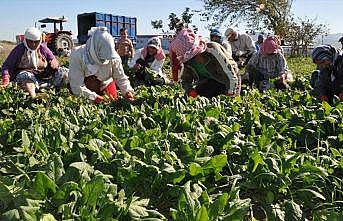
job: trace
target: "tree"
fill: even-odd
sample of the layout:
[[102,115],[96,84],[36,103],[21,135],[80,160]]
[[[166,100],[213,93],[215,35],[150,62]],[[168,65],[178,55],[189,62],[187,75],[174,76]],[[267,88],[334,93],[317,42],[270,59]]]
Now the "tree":
[[307,55],[308,49],[314,42],[317,36],[323,34],[328,31],[325,25],[317,23],[316,19],[303,18],[299,18],[297,21],[293,21],[289,24],[289,28],[287,33],[288,34],[284,36],[284,40],[292,47],[291,54],[291,55],[295,56],[296,55]]
[[230,23],[234,25],[238,24],[242,22],[246,22],[249,27],[260,30],[265,29],[273,31],[276,35],[284,36],[287,31],[289,23],[291,19],[291,7],[294,0],[202,0],[205,4],[204,9],[204,13],[201,15],[208,21],[213,21],[212,26],[217,26],[223,23],[224,21],[229,20]]
[[[194,14],[191,10],[190,8],[185,8],[185,10],[179,17],[174,13],[170,13],[168,17],[169,22],[168,25],[169,31],[172,31],[176,30],[176,29],[178,22],[183,21],[186,27],[189,27],[192,22],[192,18]],[[151,25],[152,25],[154,29],[161,29],[163,33],[167,33],[168,31],[164,30],[163,27],[164,27],[163,22],[162,20],[155,20],[151,21]],[[195,32],[199,29],[194,25],[192,25],[192,27]]]

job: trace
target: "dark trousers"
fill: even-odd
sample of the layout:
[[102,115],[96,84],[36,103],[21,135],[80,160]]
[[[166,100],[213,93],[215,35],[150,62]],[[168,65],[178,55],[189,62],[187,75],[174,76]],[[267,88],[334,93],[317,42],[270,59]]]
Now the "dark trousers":
[[127,55],[125,56],[120,56],[122,63],[123,66],[127,66],[128,64],[129,56]]
[[226,89],[225,85],[218,82],[212,79],[208,79],[207,81],[199,85],[195,88],[196,92],[200,95],[209,98],[214,97],[223,94],[225,94],[227,90]]

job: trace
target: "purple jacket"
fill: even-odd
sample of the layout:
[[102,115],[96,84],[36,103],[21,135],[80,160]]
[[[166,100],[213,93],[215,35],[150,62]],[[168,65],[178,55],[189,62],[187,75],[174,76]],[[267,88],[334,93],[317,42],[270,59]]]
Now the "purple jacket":
[[[17,73],[17,66],[19,65],[20,61],[26,50],[24,43],[21,43],[15,47],[11,52],[3,64],[2,69],[2,75],[7,74],[11,75],[10,76],[10,80],[12,81],[14,80]],[[46,60],[49,62],[54,59],[55,59],[55,57],[49,48],[44,43],[39,46],[40,53],[46,58]]]

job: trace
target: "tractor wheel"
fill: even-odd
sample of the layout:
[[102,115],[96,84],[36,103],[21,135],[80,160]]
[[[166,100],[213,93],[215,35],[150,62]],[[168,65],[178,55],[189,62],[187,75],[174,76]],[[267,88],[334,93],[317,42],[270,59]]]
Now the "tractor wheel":
[[73,41],[71,36],[67,34],[59,34],[55,39],[54,44],[55,52],[59,55],[61,55],[69,52],[73,49],[74,45]]

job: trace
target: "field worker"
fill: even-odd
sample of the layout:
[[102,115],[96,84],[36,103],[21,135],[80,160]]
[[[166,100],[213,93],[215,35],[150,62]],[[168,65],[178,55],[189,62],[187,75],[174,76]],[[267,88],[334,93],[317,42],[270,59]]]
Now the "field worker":
[[212,42],[216,42],[222,45],[225,49],[230,50],[231,50],[231,49],[228,43],[224,41],[223,42],[223,38],[219,30],[217,29],[211,29],[210,34],[210,39]]
[[[169,49],[169,53],[171,66],[172,74],[173,81],[178,82],[179,80],[182,67],[182,65],[177,58],[176,54],[170,47]],[[184,21],[180,20],[182,21],[177,22],[176,27],[176,36],[182,30],[186,28]]]
[[264,41],[264,35],[263,34],[259,34],[258,37],[257,41],[255,43],[256,49],[258,52],[261,48]]
[[181,83],[187,95],[196,98],[198,95],[210,98],[221,94],[233,96],[239,95],[240,87],[240,82],[237,65],[230,55],[220,44],[213,42],[206,43],[202,38],[189,29],[182,29],[171,44],[171,48],[176,54],[178,59],[184,66],[181,76]]
[[113,37],[108,33],[106,27],[99,27],[97,28],[92,28],[89,33],[90,36],[85,45],[77,47],[72,53],[70,59],[70,70],[69,74],[71,91],[75,96],[83,96],[87,98],[92,102],[97,104],[104,101],[104,95],[107,95],[111,101],[117,100],[117,91],[116,84],[120,89],[121,93],[127,100],[132,101],[134,100],[134,91],[127,77],[124,72],[120,57],[115,50],[115,45]]
[[26,91],[27,91],[32,98],[36,98],[36,91],[42,88],[59,87],[62,85],[63,80],[66,80],[68,73],[68,69],[64,68],[60,68],[57,60],[49,48],[47,48],[46,44],[42,44],[42,33],[37,28],[31,27],[26,30],[24,36],[24,41],[16,46],[11,52],[2,66],[2,83],[3,87],[7,87],[12,80],[17,83]]
[[163,50],[161,46],[161,41],[159,37],[154,37],[149,39],[146,46],[138,50],[133,58],[129,64],[129,67],[132,68],[134,81],[136,86],[141,85],[153,86],[151,85],[161,85],[168,84],[171,82],[163,72],[162,69],[166,57]]
[[248,62],[252,55],[256,52],[256,48],[254,43],[251,37],[247,34],[243,33],[239,33],[233,28],[228,28],[225,33],[226,40],[228,41],[231,46],[232,53],[233,59],[237,62],[239,67],[241,68],[245,66]]
[[134,55],[134,47],[132,42],[128,37],[128,33],[127,29],[123,28],[121,29],[120,30],[120,38],[117,43],[116,45],[116,49],[120,57],[121,57],[122,63],[125,66],[129,65],[128,64],[129,59],[133,57]]
[[[286,60],[279,48],[277,41],[274,37],[268,37],[263,43],[260,51],[254,54],[249,61],[246,67],[246,71],[249,78],[250,85],[254,85],[258,87],[262,92],[272,87],[279,89],[284,89],[289,88],[288,83],[293,80],[291,72],[288,69]],[[270,82],[274,80],[274,83]]]
[[341,37],[338,42],[340,42],[342,46],[341,48],[343,51],[343,37]]
[[342,55],[338,53],[338,52],[333,46],[329,45],[322,45],[315,48],[312,53],[313,62],[317,65],[318,68],[319,69],[312,74],[311,82],[311,86],[315,89],[314,90],[315,95],[319,97],[322,101],[326,101],[331,102],[335,95],[339,97],[343,102],[343,62]]

